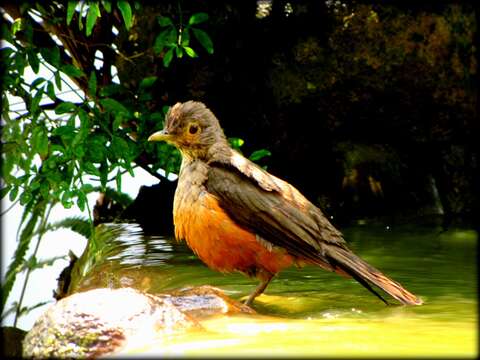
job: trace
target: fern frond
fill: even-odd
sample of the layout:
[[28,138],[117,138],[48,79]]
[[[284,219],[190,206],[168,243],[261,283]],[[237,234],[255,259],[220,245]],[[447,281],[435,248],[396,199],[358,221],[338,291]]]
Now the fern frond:
[[71,216],[73,217],[68,217],[61,220],[57,222],[48,224],[45,230],[50,231],[59,230],[57,229],[64,228],[69,229],[83,236],[88,239],[89,239],[91,235],[92,227],[90,220],[88,218],[80,216]]
[[[43,216],[46,206],[46,201],[40,201],[36,205],[31,213],[30,209],[26,207],[22,216],[22,221],[19,227],[20,234],[18,246],[15,251],[13,259],[9,266],[5,276],[5,280],[2,287],[1,302],[1,307],[0,312],[3,312],[3,310],[10,292],[15,282],[17,274],[23,270],[23,266],[25,262],[25,255],[30,245],[31,241],[34,236],[34,231],[38,221]],[[21,224],[28,218],[28,220],[23,228]],[[30,213],[30,217],[29,218],[27,213]]]

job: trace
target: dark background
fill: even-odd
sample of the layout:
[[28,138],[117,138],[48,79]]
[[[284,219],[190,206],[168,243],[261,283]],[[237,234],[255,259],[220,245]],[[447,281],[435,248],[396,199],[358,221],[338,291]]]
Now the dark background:
[[[478,10],[470,3],[430,2],[382,2],[375,5],[355,2],[287,1],[272,1],[268,15],[260,18],[256,1],[229,1],[223,2],[181,1],[183,16],[202,11],[209,13],[210,19],[204,28],[212,38],[215,50],[213,56],[199,51],[199,57],[190,61],[175,61],[166,69],[159,59],[142,58],[133,68],[129,63],[119,67],[120,77],[143,77],[154,74],[160,77],[155,90],[160,105],[193,99],[203,101],[218,116],[227,136],[245,139],[242,151],[247,155],[256,149],[267,148],[273,155],[260,161],[270,172],[287,180],[300,189],[306,196],[340,221],[364,217],[405,216],[414,219],[422,215],[444,215],[447,220],[457,217],[475,219],[479,204],[477,89]],[[150,17],[152,13],[177,17],[177,2],[163,2],[143,14]],[[154,41],[155,31],[149,35],[137,28],[144,42]]]

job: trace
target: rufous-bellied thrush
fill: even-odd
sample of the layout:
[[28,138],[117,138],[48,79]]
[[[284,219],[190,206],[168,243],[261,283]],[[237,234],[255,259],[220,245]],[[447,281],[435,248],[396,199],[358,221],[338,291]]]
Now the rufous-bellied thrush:
[[322,211],[305,198],[296,188],[264,170],[231,148],[215,115],[202,102],[188,101],[172,106],[166,116],[164,129],[151,135],[149,141],[166,141],[176,146],[182,154],[182,162],[174,202],[173,210],[176,239],[185,239],[188,245],[210,268],[225,272],[239,271],[249,276],[257,277],[261,282],[245,303],[250,305],[255,298],[263,292],[276,273],[291,265],[313,264],[348,277],[352,277],[384,301],[379,294],[372,289],[371,284],[379,287],[403,304],[416,305],[423,304],[420,299],[367,263],[349,249],[341,233],[327,220]]

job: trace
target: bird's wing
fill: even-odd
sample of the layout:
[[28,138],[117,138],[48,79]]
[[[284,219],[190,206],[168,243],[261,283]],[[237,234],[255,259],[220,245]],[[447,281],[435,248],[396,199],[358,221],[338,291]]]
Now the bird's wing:
[[314,261],[326,261],[325,254],[326,246],[333,245],[344,247],[345,242],[340,232],[334,228],[324,216],[321,211],[310,202],[293,187],[284,181],[268,173],[236,152],[228,162],[211,162],[206,183],[207,191],[217,197],[220,205],[229,216],[241,226],[256,234],[261,239],[270,243],[274,246],[284,248],[293,256]]

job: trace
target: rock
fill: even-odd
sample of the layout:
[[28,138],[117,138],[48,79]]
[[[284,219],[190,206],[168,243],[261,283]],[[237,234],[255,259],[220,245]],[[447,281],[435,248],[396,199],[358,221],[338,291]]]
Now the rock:
[[164,294],[152,295],[129,288],[111,289],[101,288],[74,294],[62,299],[46,311],[36,322],[25,338],[23,344],[23,357],[93,357],[120,352],[128,351],[128,348],[141,348],[157,341],[167,334],[202,328],[198,321],[214,315],[228,315],[240,313],[250,314],[255,313],[251,308],[226,296],[221,290],[210,286],[189,287]]
[[189,287],[174,291],[167,295],[160,295],[163,296],[167,296],[178,309],[196,319],[201,319],[209,316],[222,314],[229,315],[241,313],[254,314],[255,312],[251,307],[227,297],[220,289],[206,285],[205,286],[195,287]]
[[49,309],[37,320],[32,329],[25,338],[23,344],[23,356],[28,357],[42,358],[51,357],[95,357],[118,351],[130,343],[145,343],[163,334],[197,326],[196,322],[180,311],[167,299],[143,293],[130,288],[120,289],[97,289],[71,295],[59,301]]

